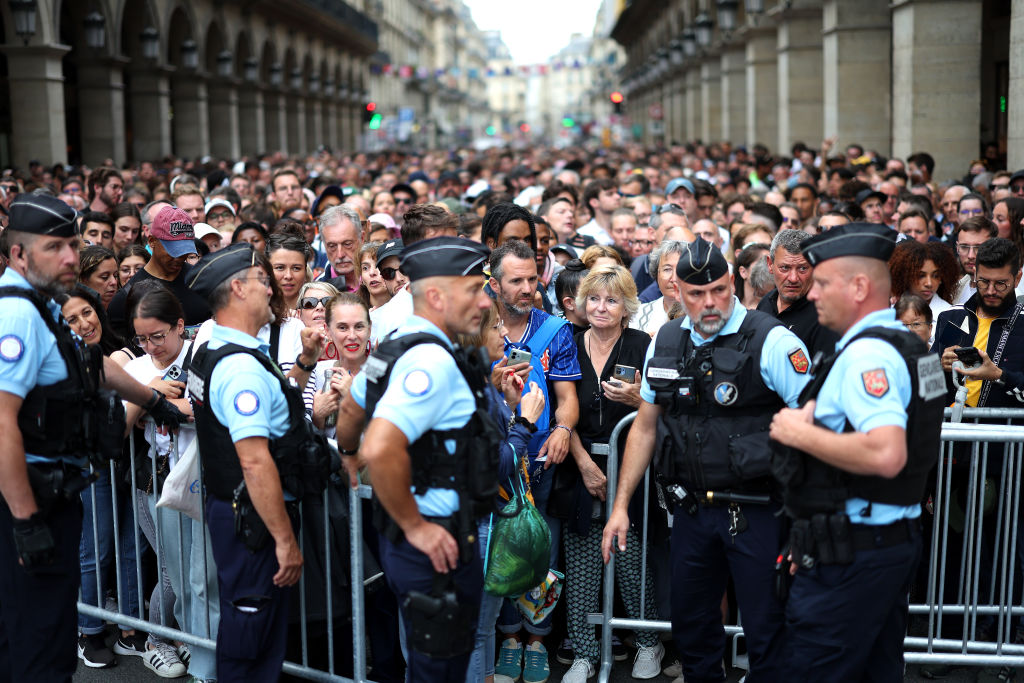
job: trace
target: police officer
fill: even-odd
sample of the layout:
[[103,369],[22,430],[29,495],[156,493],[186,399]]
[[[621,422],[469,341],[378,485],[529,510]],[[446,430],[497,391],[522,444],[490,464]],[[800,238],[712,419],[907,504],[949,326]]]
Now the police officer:
[[75,211],[54,197],[22,195],[10,207],[11,224],[5,236],[10,264],[0,279],[0,487],[4,503],[0,504],[0,681],[70,681],[76,667],[76,602],[80,583],[79,560],[82,514],[79,492],[91,482],[85,475],[89,463],[106,467],[106,458],[120,453],[125,423],[119,400],[102,388],[118,392],[122,398],[144,406],[159,424],[176,426],[186,418],[158,393],[136,382],[117,365],[89,347],[71,332],[52,298],[70,289],[77,280],[79,261]]
[[299,391],[291,385],[268,355],[269,345],[255,338],[260,328],[272,319],[270,280],[251,245],[240,243],[204,257],[188,275],[188,287],[208,300],[216,318],[209,342],[195,353],[189,370],[188,391],[193,405],[207,497],[206,515],[217,572],[221,607],[216,657],[219,682],[278,680],[286,650],[289,587],[300,579],[303,559],[295,536],[298,522],[296,500],[322,491],[328,471],[321,467],[311,481],[302,478],[304,452],[313,439]]
[[674,514],[671,541],[672,591],[670,616],[686,682],[725,681],[722,663],[725,640],[720,608],[728,577],[733,577],[750,656],[750,681],[773,681],[785,678],[772,643],[782,628],[782,609],[773,592],[773,563],[782,542],[778,506],[772,502],[768,426],[776,410],[795,403],[809,376],[806,346],[771,315],[745,310],[734,294],[733,277],[720,250],[700,238],[685,247],[677,265],[678,293],[688,317],[664,324],[648,350],[641,390],[643,400],[626,445],[614,507],[602,537],[606,562],[614,546],[624,551],[630,499],[655,453],[658,479]]
[[[484,310],[492,304],[484,289],[483,269],[490,251],[479,244],[458,238],[436,237],[405,247],[400,267],[409,278],[414,315],[372,354],[340,407],[337,437],[343,456],[354,456],[365,416],[371,417],[359,453],[368,467],[381,509],[377,520],[383,569],[400,605],[406,637],[409,682],[464,681],[473,644],[484,576],[475,538],[476,521],[494,501],[485,497],[497,491],[497,441],[482,398],[490,367],[483,358],[455,349],[451,340],[457,333],[478,334]],[[351,473],[352,457],[344,458]]]
[[771,424],[771,437],[782,445],[772,467],[782,484],[785,510],[793,520],[788,554],[796,568],[786,608],[785,660],[790,681],[903,681],[902,647],[906,626],[909,587],[922,549],[919,520],[926,478],[938,454],[945,384],[938,355],[928,354],[920,339],[905,330],[889,307],[890,278],[886,263],[895,246],[895,232],[883,225],[851,224],[833,229],[804,243],[802,252],[815,269],[809,298],[815,303],[821,323],[841,335],[836,352],[814,371],[814,378],[802,395],[800,408],[781,410]]

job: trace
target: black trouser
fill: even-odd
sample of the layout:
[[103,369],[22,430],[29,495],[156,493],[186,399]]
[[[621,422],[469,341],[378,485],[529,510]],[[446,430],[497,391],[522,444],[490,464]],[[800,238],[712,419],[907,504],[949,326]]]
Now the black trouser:
[[30,575],[19,563],[13,539],[11,514],[6,504],[0,502],[0,683],[31,681],[35,683],[62,683],[71,681],[77,665],[77,612],[76,605],[80,581],[79,556],[82,522],[82,508],[80,500],[62,500],[55,502],[46,518],[55,542],[56,557],[53,565]]

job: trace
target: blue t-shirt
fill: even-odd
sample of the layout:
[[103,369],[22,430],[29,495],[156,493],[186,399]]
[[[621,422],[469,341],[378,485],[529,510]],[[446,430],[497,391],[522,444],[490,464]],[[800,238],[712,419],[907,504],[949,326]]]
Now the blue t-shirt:
[[[883,309],[869,314],[853,325],[836,344],[837,350],[843,350],[825,381],[817,398],[815,418],[832,431],[843,432],[847,419],[857,432],[867,432],[884,425],[906,428],[908,407],[912,392],[910,375],[903,357],[893,346],[883,340],[871,338],[857,340],[850,344],[852,338],[868,327],[880,326],[903,330],[892,309]],[[920,505],[900,506],[872,503],[860,498],[846,500],[846,511],[852,522],[860,524],[883,525],[905,518],[920,517]]]
[[[53,385],[68,378],[67,366],[60,354],[56,339],[52,334],[33,303],[20,297],[5,297],[0,304],[0,390],[24,399],[34,387]],[[26,279],[9,266],[0,278],[0,287],[12,286],[28,290],[34,289]],[[46,305],[55,320],[59,320],[61,309],[54,301],[48,300]],[[26,461],[31,463],[51,460],[31,453],[26,453]],[[80,466],[85,466],[85,459],[68,459]],[[75,336],[77,343],[83,343]]]
[[[797,351],[802,351],[806,359],[808,353],[805,344],[793,333],[780,324],[770,330],[761,349],[760,366],[760,374],[766,386],[780,396],[785,403],[791,407],[796,407],[800,394],[811,377],[807,372],[797,372],[790,357]],[[705,339],[694,328],[688,316],[677,322],[684,329],[690,330],[690,336],[695,347],[711,342],[720,335],[736,334],[748,312],[734,296],[732,314],[719,332]],[[646,367],[653,355],[657,344],[657,334],[648,348],[641,387],[641,398],[651,404],[655,404],[655,394],[648,383]]]
[[[436,325],[421,317],[414,315],[394,332],[395,337],[424,331],[439,338],[437,344],[420,344],[411,349],[395,362],[386,388],[369,419],[384,419],[396,426],[406,437],[410,445],[430,430],[452,430],[466,425],[476,408],[476,401],[449,351],[451,343],[447,337]],[[459,509],[458,494],[452,489],[428,489],[421,495],[414,495],[420,513],[427,516],[446,517]],[[365,372],[360,372],[353,380],[349,393],[359,406],[366,409],[367,377]],[[446,442],[449,456],[454,453],[454,442]]]

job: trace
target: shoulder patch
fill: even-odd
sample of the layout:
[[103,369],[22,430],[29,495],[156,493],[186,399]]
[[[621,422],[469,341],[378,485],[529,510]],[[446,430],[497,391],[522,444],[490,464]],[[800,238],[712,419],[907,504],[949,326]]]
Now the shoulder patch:
[[809,362],[805,353],[802,348],[797,347],[790,351],[788,355],[788,358],[794,370],[800,374],[806,374],[809,367]]
[[244,416],[250,416],[254,414],[258,411],[260,405],[258,396],[252,390],[244,390],[236,394],[233,402],[236,412]]
[[415,370],[407,374],[403,382],[403,388],[410,396],[421,396],[425,394],[430,390],[432,383],[429,375],[424,370]]
[[868,371],[862,373],[862,379],[865,391],[870,395],[880,399],[889,389],[889,383],[884,369],[880,368]]
[[0,359],[10,363],[17,362],[23,356],[24,350],[24,343],[19,337],[13,334],[9,334],[0,338]]

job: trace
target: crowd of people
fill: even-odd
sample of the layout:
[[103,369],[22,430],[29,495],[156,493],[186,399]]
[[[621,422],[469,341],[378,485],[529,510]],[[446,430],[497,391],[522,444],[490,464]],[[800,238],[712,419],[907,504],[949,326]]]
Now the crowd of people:
[[[752,680],[896,680],[902,676],[902,638],[922,540],[917,527],[927,474],[938,453],[934,403],[951,404],[957,386],[948,378],[940,395],[910,395],[931,364],[904,365],[931,349],[943,373],[962,376],[969,406],[1019,406],[1024,399],[1024,345],[1016,344],[1024,228],[1024,172],[1003,171],[997,159],[974,159],[960,179],[936,183],[929,153],[891,160],[852,144],[839,153],[826,142],[817,150],[797,143],[787,155],[723,144],[605,150],[545,149],[339,155],[326,150],[302,159],[271,155],[241,162],[166,160],[135,165],[6,169],[0,177],[1,286],[32,286],[52,302],[80,344],[94,350],[124,400],[127,428],[119,457],[80,493],[84,518],[73,556],[82,602],[217,640],[216,654],[119,623],[112,638],[101,618],[77,617],[77,656],[87,667],[112,667],[120,656],[138,656],[158,676],[199,681],[260,680],[302,656],[300,625],[288,613],[301,571],[323,573],[305,584],[312,663],[351,662],[348,608],[323,608],[325,584],[342,603],[348,579],[325,575],[321,526],[289,530],[289,489],[255,484],[263,452],[252,455],[250,437],[283,440],[300,407],[283,398],[294,389],[312,434],[337,440],[343,466],[331,473],[326,500],[344,543],[362,543],[385,579],[366,598],[373,680],[546,682],[552,657],[569,666],[564,683],[581,683],[597,673],[599,636],[587,615],[598,611],[604,564],[614,553],[621,610],[631,618],[672,618],[672,641],[641,629],[613,642],[616,661],[633,657],[632,677],[725,681],[723,619],[741,609]],[[524,489],[551,532],[550,567],[564,573],[563,608],[531,621],[513,603],[481,589],[496,515],[461,520],[458,510],[498,508]],[[165,481],[190,446],[204,458],[232,458],[270,537],[267,577],[278,588],[259,633],[242,617],[265,606],[243,602],[247,545],[222,542],[240,493],[207,481],[209,525],[157,505]],[[497,428],[485,502],[446,494],[425,440],[459,458],[466,425],[478,418]],[[877,604],[838,629],[819,623],[826,569],[848,570],[875,550],[876,595],[848,588],[847,600]],[[771,441],[850,474],[837,507],[802,508],[809,485],[778,471]],[[9,379],[20,363],[46,354],[9,319],[14,298],[23,316],[36,310],[8,292],[0,302],[0,396],[27,394]],[[378,499],[362,538],[348,539],[343,500],[350,481],[368,473]],[[16,583],[3,578],[0,666],[36,674],[49,664],[20,669],[11,612]],[[410,595],[442,593],[442,574],[457,597],[450,629],[417,613]],[[25,234],[67,239],[60,281],[41,279],[41,262]],[[231,378],[215,370],[223,344],[261,351],[277,369],[231,355]],[[608,455],[624,454],[615,508],[606,509]],[[821,517],[833,541],[799,545],[794,535]],[[787,600],[775,590],[780,548],[796,574]],[[916,339],[864,338],[866,323],[911,332]],[[637,489],[652,458],[656,472],[646,516]],[[166,431],[168,405],[197,421]],[[423,643],[421,629],[451,630],[451,643]],[[490,363],[483,371],[457,350],[480,347]],[[639,409],[635,424],[610,446],[616,424]],[[860,448],[878,454],[870,465],[840,458]],[[0,485],[16,537],[22,515]],[[260,430],[244,419],[265,412],[269,428]],[[860,528],[895,529],[861,542]],[[431,342],[397,343],[408,335],[434,335]],[[856,376],[843,390],[826,377]],[[333,620],[333,643],[316,626]],[[844,561],[839,537],[855,539]],[[345,573],[343,558],[326,565]]]

